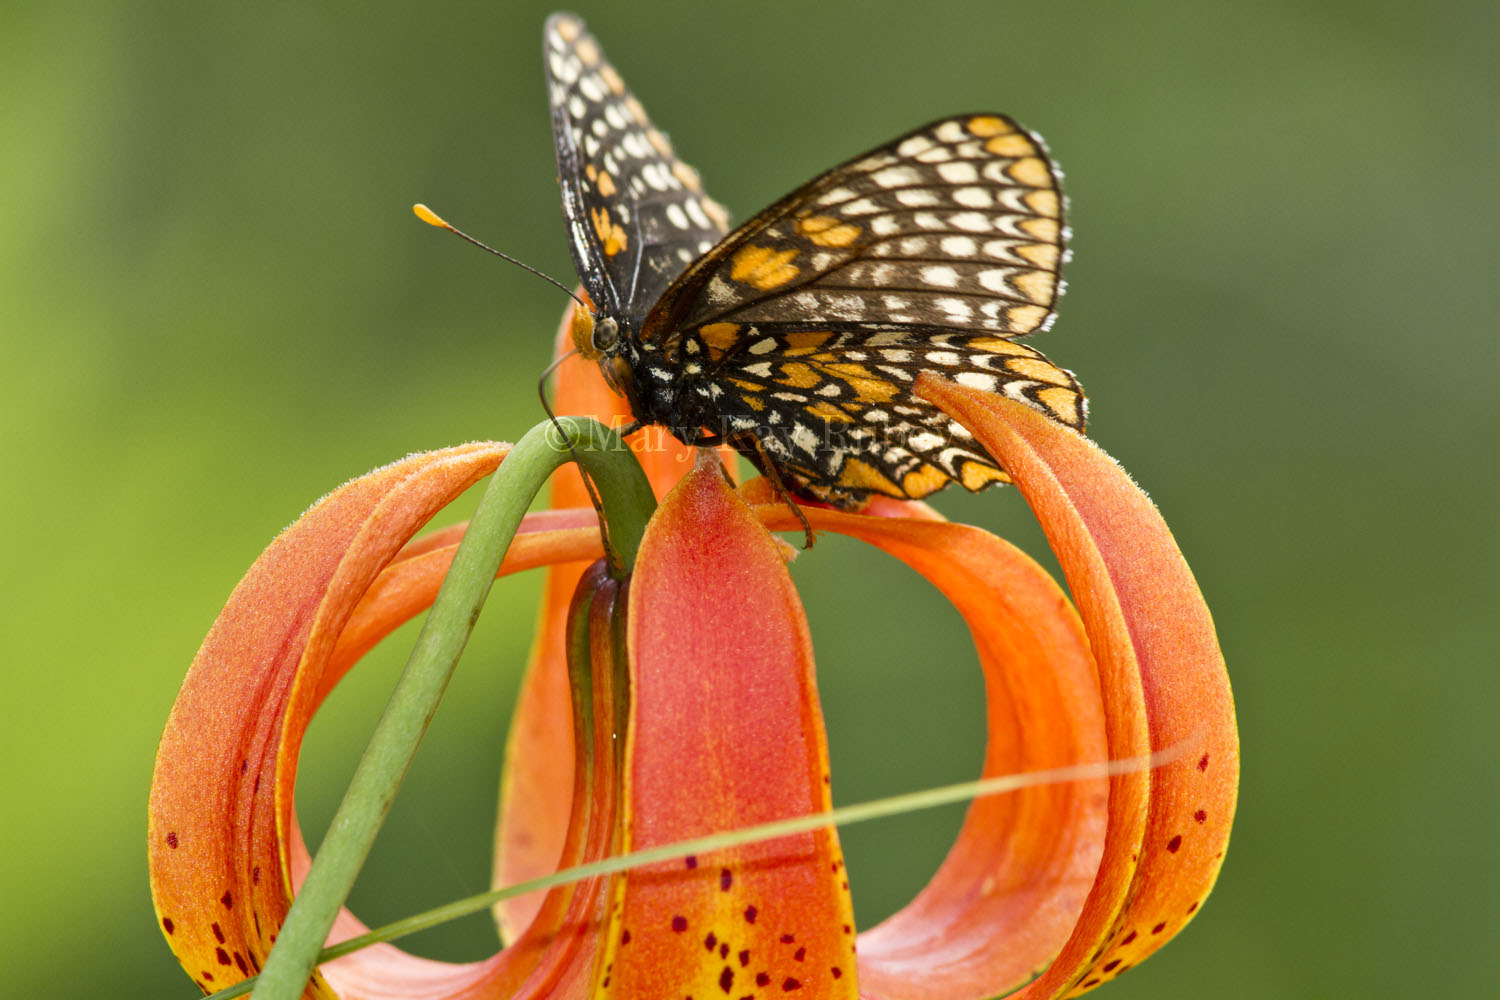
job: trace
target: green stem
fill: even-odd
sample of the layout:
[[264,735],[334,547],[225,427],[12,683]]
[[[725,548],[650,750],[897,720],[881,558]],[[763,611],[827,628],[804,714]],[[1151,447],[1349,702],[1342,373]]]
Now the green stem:
[[258,1000],[294,1000],[302,994],[332,923],[353,885],[451,677],[503,559],[529,505],[552,472],[575,456],[597,485],[607,522],[616,576],[629,573],[655,502],[648,480],[626,445],[614,432],[587,418],[564,417],[536,426],[512,448],[487,486],[395,689],[359,763],[305,881],[292,905],[255,987]]

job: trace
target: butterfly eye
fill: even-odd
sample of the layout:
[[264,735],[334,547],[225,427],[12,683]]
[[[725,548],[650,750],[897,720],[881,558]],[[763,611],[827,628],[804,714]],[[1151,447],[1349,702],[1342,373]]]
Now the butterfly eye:
[[598,318],[592,332],[592,347],[599,352],[605,352],[614,346],[620,336],[617,321],[609,317]]

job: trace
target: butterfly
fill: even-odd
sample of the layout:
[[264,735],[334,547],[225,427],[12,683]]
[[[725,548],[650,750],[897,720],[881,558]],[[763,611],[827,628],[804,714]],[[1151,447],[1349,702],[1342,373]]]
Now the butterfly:
[[1010,479],[965,428],[913,393],[917,376],[925,372],[1025,402],[1058,422],[1083,430],[1086,399],[1073,375],[1014,339],[1051,325],[1067,251],[1059,175],[1040,139],[1001,114],[958,115],[924,126],[823,173],[731,231],[725,209],[703,193],[698,173],[678,158],[578,17],[559,13],[545,24],[544,59],[563,206],[571,254],[591,308],[574,310],[573,344],[629,402],[638,427],[659,423],[686,444],[729,443],[795,497],[856,509],[874,495],[919,499],[955,481],[973,491]]

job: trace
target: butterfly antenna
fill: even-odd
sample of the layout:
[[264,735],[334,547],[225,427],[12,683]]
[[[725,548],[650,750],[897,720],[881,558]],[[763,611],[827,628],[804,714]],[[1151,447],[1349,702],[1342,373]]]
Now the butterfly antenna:
[[546,396],[546,381],[564,361],[578,353],[575,348],[558,357],[541,374],[538,384],[538,393],[541,404],[549,420],[557,431],[572,457],[592,505],[596,512],[603,546],[610,559],[612,565],[616,562],[609,537],[608,524],[603,511],[602,502],[589,474],[580,459],[569,436],[563,430]]
[[542,278],[565,292],[582,308],[588,309],[587,305],[569,288],[549,275],[485,244],[451,225],[422,203],[413,205],[414,214],[420,219],[430,225],[447,230],[474,245],[517,266]]

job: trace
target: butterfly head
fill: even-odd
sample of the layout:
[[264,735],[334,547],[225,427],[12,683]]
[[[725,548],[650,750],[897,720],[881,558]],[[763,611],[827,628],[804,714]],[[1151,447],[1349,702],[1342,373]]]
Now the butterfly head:
[[608,315],[602,315],[592,308],[592,301],[585,297],[585,303],[590,307],[574,306],[570,334],[575,349],[581,357],[597,362],[606,381],[615,392],[627,395],[632,380],[628,360],[622,355],[625,338],[618,320]]

